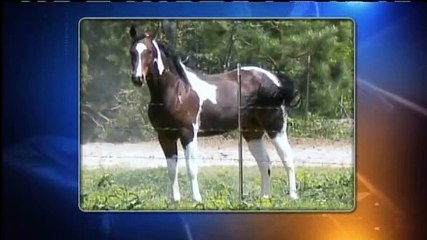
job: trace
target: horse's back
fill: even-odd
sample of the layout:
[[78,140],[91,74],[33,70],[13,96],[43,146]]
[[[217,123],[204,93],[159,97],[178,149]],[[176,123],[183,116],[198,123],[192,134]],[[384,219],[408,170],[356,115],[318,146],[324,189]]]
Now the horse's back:
[[200,78],[209,83],[217,85],[223,83],[221,82],[228,81],[237,82],[237,70],[232,70],[222,73],[207,74],[199,73],[197,74]]

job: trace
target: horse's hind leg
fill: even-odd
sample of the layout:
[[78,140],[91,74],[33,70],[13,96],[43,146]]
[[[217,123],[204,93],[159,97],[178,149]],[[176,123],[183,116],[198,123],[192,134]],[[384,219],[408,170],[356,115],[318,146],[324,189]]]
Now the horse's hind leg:
[[290,145],[289,142],[286,130],[286,119],[280,118],[274,126],[272,130],[267,131],[268,135],[272,140],[273,144],[275,147],[281,160],[282,161],[287,172],[288,177],[289,189],[289,195],[291,199],[298,199],[298,196],[296,188],[296,181],[294,159],[294,154],[293,150]]
[[262,136],[264,135],[264,131],[259,128],[253,127],[244,127],[248,128],[248,132],[243,133],[243,136],[247,142],[249,150],[256,160],[261,176],[261,197],[266,198],[271,198],[270,189],[270,172],[271,162],[267,151],[262,140]]
[[159,133],[158,138],[163,151],[167,161],[168,171],[170,182],[170,197],[172,202],[179,202],[180,200],[180,193],[178,181],[178,169],[177,146],[177,138],[175,138]]

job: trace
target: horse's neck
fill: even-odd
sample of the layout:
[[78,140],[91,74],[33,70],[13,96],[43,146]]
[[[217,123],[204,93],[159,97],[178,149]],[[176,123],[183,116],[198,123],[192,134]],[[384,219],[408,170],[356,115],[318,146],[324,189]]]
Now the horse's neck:
[[176,84],[177,81],[180,81],[174,74],[168,71],[166,71],[160,76],[154,77],[154,76],[147,81],[147,84],[149,88],[151,97],[151,102],[154,103],[165,103],[166,99],[168,99],[170,92],[167,90],[171,87]]
[[162,103],[162,95],[160,90],[157,85],[156,80],[157,79],[149,78],[151,79],[147,80],[147,84],[149,89],[150,95],[151,100],[149,101],[152,103]]
[[[164,70],[160,76],[153,76],[150,83],[148,84],[149,86],[151,97],[151,101],[154,103],[164,103],[169,98],[168,94],[175,94],[167,90],[172,87],[185,88],[186,83],[179,81],[183,81],[176,72],[177,70],[174,65],[172,60],[168,59],[162,51],[161,56],[163,60]],[[177,89],[179,91],[183,89]]]

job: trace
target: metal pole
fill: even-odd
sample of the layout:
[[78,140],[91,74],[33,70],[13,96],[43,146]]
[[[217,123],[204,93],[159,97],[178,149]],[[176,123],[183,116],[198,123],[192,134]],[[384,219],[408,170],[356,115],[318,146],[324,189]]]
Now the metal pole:
[[309,105],[309,92],[310,76],[310,65],[311,57],[312,56],[308,55],[307,64],[307,74],[306,91],[306,99],[305,112],[305,116],[308,117]]
[[242,147],[241,118],[241,82],[240,67],[240,63],[238,63],[237,66],[238,88],[238,120],[239,148],[239,195],[241,202],[243,199],[243,170],[242,151]]

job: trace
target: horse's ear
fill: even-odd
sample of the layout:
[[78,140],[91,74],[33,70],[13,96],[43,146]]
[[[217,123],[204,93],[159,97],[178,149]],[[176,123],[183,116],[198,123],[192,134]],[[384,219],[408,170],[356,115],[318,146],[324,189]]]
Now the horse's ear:
[[131,37],[131,38],[135,38],[137,36],[137,32],[135,26],[131,26],[130,31],[129,29],[129,33]]

